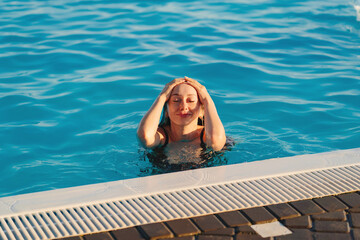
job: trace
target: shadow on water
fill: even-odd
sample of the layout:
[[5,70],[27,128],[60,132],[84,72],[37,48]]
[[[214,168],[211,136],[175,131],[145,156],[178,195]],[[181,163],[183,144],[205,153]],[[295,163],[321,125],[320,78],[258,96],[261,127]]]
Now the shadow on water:
[[235,144],[235,142],[232,138],[228,137],[226,143],[224,147],[221,151],[214,151],[210,148],[200,148],[184,147],[180,149],[166,149],[162,148],[152,149],[139,148],[139,160],[147,164],[140,166],[140,170],[139,177],[180,171],[209,167],[225,165],[228,163],[227,152],[232,150],[232,148]]

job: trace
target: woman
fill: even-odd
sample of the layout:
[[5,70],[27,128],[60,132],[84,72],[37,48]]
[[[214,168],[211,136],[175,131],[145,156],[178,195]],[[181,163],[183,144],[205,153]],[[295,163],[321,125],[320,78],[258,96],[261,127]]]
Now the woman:
[[[217,152],[224,147],[226,141],[225,130],[219,117],[214,103],[205,87],[195,80],[187,77],[174,79],[166,85],[149,110],[142,119],[138,128],[137,135],[143,145],[149,148],[165,147],[173,149],[173,155],[182,158],[180,152],[185,149],[194,149],[203,146],[210,147]],[[160,118],[163,110],[163,119],[159,125]],[[202,122],[203,126],[197,123]],[[192,150],[186,152],[192,152]]]

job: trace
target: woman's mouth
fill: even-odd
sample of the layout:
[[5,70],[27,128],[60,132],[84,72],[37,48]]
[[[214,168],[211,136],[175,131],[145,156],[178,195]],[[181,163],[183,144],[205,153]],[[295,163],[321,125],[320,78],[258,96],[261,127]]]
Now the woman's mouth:
[[177,115],[183,118],[185,118],[191,116],[191,113],[181,113],[177,114]]

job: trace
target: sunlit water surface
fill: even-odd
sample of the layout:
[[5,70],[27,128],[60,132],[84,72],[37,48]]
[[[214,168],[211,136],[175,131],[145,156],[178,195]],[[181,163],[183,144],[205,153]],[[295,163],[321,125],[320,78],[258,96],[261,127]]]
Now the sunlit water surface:
[[0,196],[4,196],[145,176],[159,171],[148,161],[136,138],[137,125],[165,84],[173,78],[186,75],[198,80],[206,86],[214,100],[228,136],[235,140],[236,145],[209,165],[214,166],[359,147],[360,135],[360,19],[356,11],[360,11],[357,2],[338,0],[318,1],[247,0],[167,1],[75,1],[71,0],[51,1],[16,1],[2,0],[0,7]]

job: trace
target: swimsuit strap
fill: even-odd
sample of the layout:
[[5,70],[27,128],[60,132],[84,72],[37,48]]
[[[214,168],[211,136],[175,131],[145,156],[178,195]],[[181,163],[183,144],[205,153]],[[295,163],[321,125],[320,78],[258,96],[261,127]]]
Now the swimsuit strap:
[[205,127],[204,127],[201,132],[200,136],[201,146],[202,147],[206,146],[205,142],[203,140],[204,133]]
[[167,132],[163,126],[160,126],[160,128],[164,131],[165,137],[165,142],[163,146],[162,147],[162,148],[166,147],[169,141],[169,137]]

